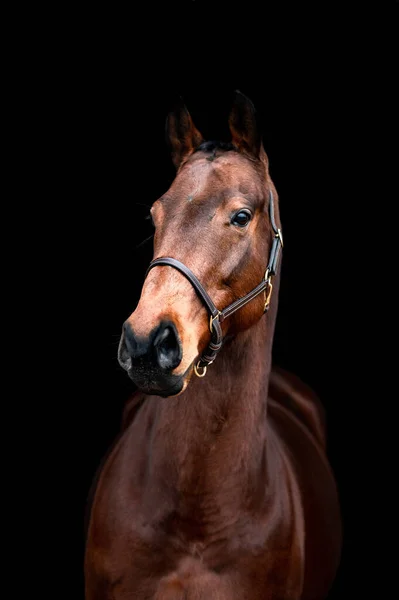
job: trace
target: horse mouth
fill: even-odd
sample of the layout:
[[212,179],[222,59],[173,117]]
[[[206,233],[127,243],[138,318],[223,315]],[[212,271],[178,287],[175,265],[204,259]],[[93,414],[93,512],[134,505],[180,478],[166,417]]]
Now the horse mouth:
[[182,393],[187,386],[188,380],[187,375],[189,369],[181,375],[164,375],[160,378],[155,375],[138,373],[134,368],[129,368],[127,373],[129,377],[135,384],[139,390],[147,395],[166,397],[176,396]]

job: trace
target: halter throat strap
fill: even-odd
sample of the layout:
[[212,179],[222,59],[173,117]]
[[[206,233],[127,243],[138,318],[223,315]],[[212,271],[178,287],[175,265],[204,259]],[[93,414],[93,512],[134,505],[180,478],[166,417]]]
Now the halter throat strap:
[[270,190],[269,212],[271,225],[274,233],[269,259],[264,278],[256,287],[243,297],[238,299],[227,307],[220,311],[216,307],[209,295],[198,279],[191,270],[178,260],[170,257],[164,257],[158,258],[152,261],[147,269],[146,276],[151,269],[157,266],[169,266],[174,268],[183,274],[190,282],[210,314],[210,323],[211,339],[207,348],[200,358],[194,368],[196,375],[203,377],[206,373],[206,368],[213,362],[222,346],[223,342],[222,330],[220,324],[229,316],[247,304],[263,292],[265,292],[265,301],[264,312],[268,311],[272,289],[271,277],[275,275],[277,267],[280,251],[283,245],[282,233],[275,223],[274,210],[274,202],[272,193]]

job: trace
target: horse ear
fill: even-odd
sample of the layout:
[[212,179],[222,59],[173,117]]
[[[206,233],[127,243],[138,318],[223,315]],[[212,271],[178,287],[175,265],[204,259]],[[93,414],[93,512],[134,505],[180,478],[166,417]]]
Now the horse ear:
[[261,152],[262,142],[255,108],[251,100],[239,91],[235,90],[233,104],[229,118],[229,126],[232,137],[232,143],[237,147],[239,151],[247,153],[257,158],[259,158]]
[[181,99],[180,102],[168,116],[166,122],[166,138],[171,150],[172,160],[177,170],[186,158],[191,155],[196,148],[204,141],[202,136],[195,126],[188,110]]

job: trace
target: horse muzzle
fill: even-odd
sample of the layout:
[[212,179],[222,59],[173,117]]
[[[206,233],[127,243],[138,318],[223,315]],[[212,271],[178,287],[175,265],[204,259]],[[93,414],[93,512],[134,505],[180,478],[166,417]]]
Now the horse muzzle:
[[136,335],[130,323],[125,321],[118,351],[118,361],[121,367],[127,371],[129,377],[141,391],[148,394],[166,397],[180,393],[184,386],[185,374],[177,375],[172,372],[180,365],[182,358],[182,345],[175,325],[169,321],[161,321],[146,338]]

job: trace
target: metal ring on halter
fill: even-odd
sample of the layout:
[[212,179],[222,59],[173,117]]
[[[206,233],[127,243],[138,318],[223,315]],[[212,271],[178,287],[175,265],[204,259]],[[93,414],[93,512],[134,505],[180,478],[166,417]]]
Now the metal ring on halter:
[[[197,376],[201,378],[205,376],[206,375],[207,367],[208,366],[200,367],[199,364],[200,361],[199,360],[197,364],[194,364],[194,371],[196,375]],[[198,369],[202,369],[202,373],[199,372]]]
[[269,288],[267,295],[265,290],[265,297],[264,312],[266,312],[269,308],[271,295],[273,287],[270,277],[267,280],[267,281]]

